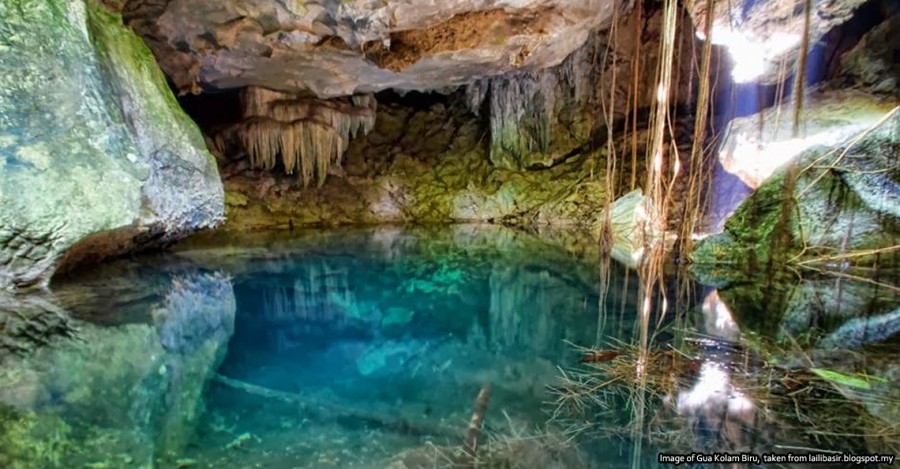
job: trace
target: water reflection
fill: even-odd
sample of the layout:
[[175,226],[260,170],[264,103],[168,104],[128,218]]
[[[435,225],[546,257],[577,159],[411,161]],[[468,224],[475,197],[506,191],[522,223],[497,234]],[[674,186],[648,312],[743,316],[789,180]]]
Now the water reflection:
[[[219,274],[188,269],[153,276],[137,275],[127,270],[101,272],[81,283],[59,286],[57,295],[47,294],[40,297],[42,317],[63,317],[74,339],[51,338],[51,345],[38,348],[28,355],[4,355],[0,383],[0,460],[4,467],[22,468],[87,467],[154,467],[172,464],[193,435],[202,405],[205,385],[224,356],[225,347],[233,331],[234,299],[229,280]],[[126,315],[125,323],[114,321],[115,311],[134,309],[131,298],[153,298],[140,304],[142,322]],[[92,317],[107,313],[107,322],[101,325],[77,319],[87,305]],[[35,298],[12,297],[19,303],[34,303]],[[53,327],[63,327],[43,319],[36,319]]]
[[[483,455],[499,467],[654,467],[658,452],[772,452],[812,448],[861,452],[896,451],[900,372],[896,362],[897,292],[871,283],[819,278],[787,284],[756,280],[697,289],[664,277],[662,265],[628,274],[614,263],[599,268],[584,246],[498,228],[455,227],[440,229],[384,228],[253,235],[234,241],[210,239],[183,246],[177,252],[122,262],[54,285],[53,294],[3,300],[8,318],[6,349],[32,352],[5,358],[0,376],[0,462],[6,467],[175,467],[196,465],[218,467],[433,467],[453,460],[469,426],[474,398],[485,383],[492,386]],[[867,388],[822,379],[822,370],[863,381]],[[55,334],[71,334],[76,340],[52,339],[49,346],[33,349]]]
[[[231,275],[237,305],[236,330],[216,384],[209,390],[206,413],[189,457],[223,467],[243,467],[251,461],[276,467],[381,467],[399,461],[432,460],[440,454],[434,447],[453,448],[461,445],[468,425],[473,400],[484,383],[491,386],[489,426],[494,437],[517,435],[517,439],[496,440],[490,454],[507,461],[544,460],[550,465],[566,460],[569,467],[591,467],[577,448],[550,433],[534,433],[547,420],[542,408],[547,385],[556,379],[557,365],[574,361],[570,343],[590,345],[598,332],[597,267],[583,257],[580,245],[550,243],[532,235],[496,227],[462,227],[400,230],[395,228],[259,235],[230,245],[225,239],[183,247],[178,255]],[[616,292],[609,297],[617,306],[633,311],[637,284],[626,287],[619,269],[612,274]],[[559,450],[542,454],[532,443],[539,440]],[[613,330],[627,334],[630,327],[616,323]],[[365,453],[347,452],[350,447],[365,447]],[[234,453],[235,445],[247,453]]]
[[[626,341],[610,340],[585,353],[586,368],[567,370],[557,391],[555,420],[580,438],[631,437],[633,451],[632,462],[635,467],[654,465],[655,459],[640,459],[649,442],[652,450],[680,454],[695,452],[740,454],[838,452],[861,454],[877,452],[895,454],[900,448],[900,400],[895,321],[900,299],[896,288],[868,279],[818,277],[776,285],[765,279],[737,282],[719,289],[707,288],[699,305],[687,314],[666,315],[661,299],[645,295],[642,304],[659,305],[656,309],[648,306],[649,320],[640,315],[634,321],[649,331]],[[675,337],[662,343],[644,339],[663,336],[670,330]],[[720,463],[711,466],[743,467],[742,463]],[[628,410],[618,415],[608,409]],[[642,277],[642,288],[649,288]]]

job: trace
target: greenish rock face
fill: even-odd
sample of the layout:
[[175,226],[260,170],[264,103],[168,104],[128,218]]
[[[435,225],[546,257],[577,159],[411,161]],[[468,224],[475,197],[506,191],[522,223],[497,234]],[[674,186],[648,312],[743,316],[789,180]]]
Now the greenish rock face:
[[900,112],[894,111],[872,129],[848,138],[834,146],[817,146],[801,154],[790,166],[780,169],[763,183],[737,210],[726,223],[724,233],[705,239],[697,245],[693,258],[698,265],[695,269],[704,277],[717,277],[714,266],[718,264],[739,265],[754,270],[795,261],[832,260],[832,264],[870,262],[876,255],[881,266],[900,266],[900,257],[895,249],[900,228],[900,153]]
[[343,174],[329,176],[321,188],[301,188],[295,177],[269,172],[224,168],[228,218],[225,229],[236,230],[310,225],[321,226],[352,224],[406,223],[430,224],[484,222],[512,225],[543,225],[590,230],[597,226],[599,214],[608,195],[605,185],[604,151],[579,153],[548,169],[515,171],[490,163],[488,137],[471,115],[452,105],[436,104],[424,110],[382,103],[372,132],[351,142],[342,166]]
[[101,257],[137,247],[166,242],[221,221],[225,200],[214,161],[206,150],[198,130],[178,107],[148,49],[119,19],[91,0],[32,2],[0,0],[0,153],[0,289],[45,285],[65,256],[70,262],[86,255],[82,251]]

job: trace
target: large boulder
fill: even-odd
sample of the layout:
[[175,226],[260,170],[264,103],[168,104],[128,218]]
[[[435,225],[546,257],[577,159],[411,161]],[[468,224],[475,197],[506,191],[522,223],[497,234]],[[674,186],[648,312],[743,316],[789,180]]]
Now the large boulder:
[[878,99],[869,93],[853,90],[827,90],[813,92],[807,96],[803,107],[802,118],[798,136],[793,134],[793,100],[752,115],[733,119],[728,126],[728,130],[720,147],[718,157],[724,169],[740,178],[748,187],[756,189],[779,169],[795,159],[805,151],[817,146],[837,146],[876,124],[898,103],[894,100]]
[[122,26],[120,16],[111,14],[93,0],[32,2],[1,0],[0,5],[0,159],[0,289],[44,285],[59,266],[140,247],[162,244],[221,221],[224,209],[223,191],[215,163],[194,124],[179,108],[149,50],[136,35]]
[[[764,181],[725,224],[724,233],[707,238],[697,245],[693,258],[699,264],[740,264],[752,269],[793,261],[817,261],[835,266],[875,260],[882,266],[900,266],[900,257],[896,248],[900,224],[900,109],[885,112],[870,128],[857,128],[854,118],[846,121],[853,130],[834,143],[828,135],[807,137],[811,146]],[[846,115],[865,115],[880,106],[873,103],[866,104],[864,112],[859,111],[861,100],[845,100],[843,107],[831,106],[829,112],[810,111],[810,115],[824,122],[829,116],[840,123]],[[789,139],[797,145],[807,146],[806,139]],[[889,109],[894,103],[880,109]],[[831,135],[839,131],[832,128]]]

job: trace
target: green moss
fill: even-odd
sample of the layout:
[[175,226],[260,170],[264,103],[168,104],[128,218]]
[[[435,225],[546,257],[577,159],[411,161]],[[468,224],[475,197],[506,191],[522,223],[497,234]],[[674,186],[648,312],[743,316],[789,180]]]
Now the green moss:
[[248,198],[244,195],[233,191],[225,192],[225,200],[226,206],[242,207],[248,205]]
[[[177,134],[185,135],[190,145],[196,148],[205,148],[203,137],[196,125],[183,111],[172,93],[150,49],[135,33],[123,25],[121,15],[110,12],[94,0],[88,0],[88,23],[92,41],[99,56],[103,58],[103,64],[113,84],[120,87],[130,87],[140,102],[133,103],[137,110],[143,110],[155,125],[163,129],[178,129]],[[211,155],[207,154],[213,164],[216,163]],[[126,92],[122,96],[130,96]]]

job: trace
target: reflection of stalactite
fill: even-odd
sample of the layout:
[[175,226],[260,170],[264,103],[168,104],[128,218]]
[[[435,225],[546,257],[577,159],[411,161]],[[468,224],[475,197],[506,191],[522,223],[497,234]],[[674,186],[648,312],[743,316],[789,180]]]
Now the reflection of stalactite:
[[[491,160],[496,164],[514,167],[527,166],[528,162],[523,160],[531,152],[547,153],[553,143],[554,136],[560,133],[556,128],[566,126],[562,121],[564,107],[576,108],[587,104],[593,95],[588,78],[590,74],[589,47],[582,47],[557,67],[535,71],[524,71],[483,79],[474,83],[466,89],[470,107],[474,112],[480,109],[484,100],[488,100],[489,115],[491,126]],[[588,127],[579,128],[568,128],[579,139],[587,139]],[[571,120],[576,116],[568,115]]]
[[321,185],[331,165],[339,165],[351,139],[360,133],[368,133],[374,126],[376,101],[372,95],[359,95],[346,99],[321,100],[253,87],[249,87],[241,94],[243,122],[225,128],[216,135],[215,144],[221,150],[230,145],[238,145],[246,151],[253,167],[271,170],[276,167],[278,155],[285,171],[289,174],[297,173],[304,186],[315,178]]
[[307,263],[300,267],[291,286],[279,286],[266,288],[263,292],[262,301],[262,310],[266,319],[273,322],[309,321],[342,324],[350,317],[358,316],[358,306],[355,294],[350,289],[348,283],[348,273],[346,269],[332,268],[325,264]]
[[554,277],[547,270],[535,271],[524,268],[495,268],[490,277],[490,327],[489,342],[494,349],[523,349],[540,353],[557,352],[566,347],[558,338],[572,336],[563,332],[568,325],[567,316],[580,313],[595,306],[593,301],[588,302],[585,292],[573,287]]

